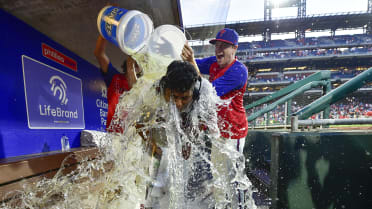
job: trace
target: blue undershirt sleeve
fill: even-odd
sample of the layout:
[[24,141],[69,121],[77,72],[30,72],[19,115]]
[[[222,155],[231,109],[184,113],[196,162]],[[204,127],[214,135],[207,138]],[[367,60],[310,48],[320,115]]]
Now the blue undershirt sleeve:
[[209,76],[209,71],[210,67],[212,64],[212,63],[216,62],[216,58],[214,55],[213,57],[209,57],[202,59],[196,59],[196,62],[198,66],[201,73],[202,74],[208,74]]

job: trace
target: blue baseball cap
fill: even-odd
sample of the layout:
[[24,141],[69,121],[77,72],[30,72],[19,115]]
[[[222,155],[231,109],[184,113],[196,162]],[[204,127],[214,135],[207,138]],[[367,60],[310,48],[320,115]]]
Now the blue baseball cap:
[[238,40],[239,36],[238,34],[235,30],[227,28],[224,28],[217,33],[216,38],[209,41],[211,44],[215,44],[217,42],[215,41],[220,41],[231,44],[237,46],[238,44]]

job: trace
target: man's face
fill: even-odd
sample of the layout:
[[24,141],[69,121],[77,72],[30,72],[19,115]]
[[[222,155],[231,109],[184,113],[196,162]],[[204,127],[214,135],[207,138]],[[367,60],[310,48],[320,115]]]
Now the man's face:
[[171,95],[175,103],[177,108],[180,112],[182,111],[192,102],[193,92],[192,90],[189,90],[185,92],[181,92],[173,91],[172,90]]
[[237,46],[220,41],[216,41],[215,46],[215,54],[217,59],[217,63],[221,69],[227,66],[231,63],[232,63],[235,58],[235,54],[237,49]]

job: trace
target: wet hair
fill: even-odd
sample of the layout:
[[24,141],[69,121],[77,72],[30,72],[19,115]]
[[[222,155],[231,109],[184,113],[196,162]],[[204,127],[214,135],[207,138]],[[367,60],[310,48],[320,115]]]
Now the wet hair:
[[165,76],[162,77],[160,81],[160,85],[163,89],[167,89],[167,88],[173,91],[180,92],[185,92],[192,89],[194,86],[199,77],[194,66],[188,62],[180,61],[173,61],[167,68],[167,72]]

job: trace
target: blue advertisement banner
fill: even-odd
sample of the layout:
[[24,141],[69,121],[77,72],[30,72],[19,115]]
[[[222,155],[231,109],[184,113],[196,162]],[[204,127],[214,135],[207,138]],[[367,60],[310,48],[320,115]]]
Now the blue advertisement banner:
[[95,66],[15,17],[0,9],[0,24],[3,30],[9,32],[0,34],[0,45],[3,53],[0,57],[0,90],[0,95],[2,99],[0,103],[0,159],[18,156],[55,151],[61,150],[61,139],[67,137],[71,148],[81,147],[80,138],[82,130],[106,131],[106,124],[107,108],[106,85],[99,69]]
[[85,129],[82,87],[82,83],[81,79],[38,61],[24,55],[23,54],[22,59],[23,74],[27,112],[28,125],[30,129]]

